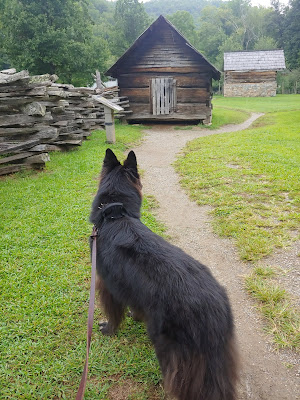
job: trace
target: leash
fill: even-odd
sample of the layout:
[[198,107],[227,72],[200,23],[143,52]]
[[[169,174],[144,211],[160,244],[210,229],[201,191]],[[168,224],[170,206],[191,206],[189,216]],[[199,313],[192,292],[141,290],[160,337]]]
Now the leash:
[[[96,276],[96,256],[97,248],[96,244],[98,231],[94,224],[93,230],[91,235],[92,241],[92,262],[91,279],[91,283],[88,314],[87,334],[86,359],[83,371],[79,388],[76,396],[76,400],[83,400],[87,380],[88,368],[88,363],[89,355],[92,333],[94,313],[95,296]],[[102,218],[109,220],[113,220],[121,218],[125,216],[125,211],[123,203],[111,203],[109,204],[102,204],[98,207],[101,211]]]
[[91,236],[92,240],[92,261],[91,280],[91,284],[90,293],[88,314],[87,333],[86,359],[79,388],[76,396],[76,400],[83,400],[87,379],[89,354],[91,341],[93,324],[94,311],[95,297],[96,272],[96,247],[97,233],[97,229],[94,225]]

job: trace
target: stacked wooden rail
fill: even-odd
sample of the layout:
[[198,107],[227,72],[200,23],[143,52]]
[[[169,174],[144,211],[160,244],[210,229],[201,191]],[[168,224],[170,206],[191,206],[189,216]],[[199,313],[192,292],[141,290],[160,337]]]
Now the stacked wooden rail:
[[[56,84],[58,77],[54,75],[48,75],[30,76],[28,71],[22,71],[17,73],[15,69],[0,71],[0,176],[29,168],[41,169],[49,159],[48,151],[57,151],[68,150],[81,145],[83,140],[94,130],[104,127],[104,110],[102,105],[95,101],[92,97],[98,91],[90,88],[77,88],[72,85]],[[129,107],[128,100],[118,97],[118,88],[111,88],[100,94],[111,99],[117,104],[122,103],[122,107]],[[126,114],[122,113],[120,118]]]

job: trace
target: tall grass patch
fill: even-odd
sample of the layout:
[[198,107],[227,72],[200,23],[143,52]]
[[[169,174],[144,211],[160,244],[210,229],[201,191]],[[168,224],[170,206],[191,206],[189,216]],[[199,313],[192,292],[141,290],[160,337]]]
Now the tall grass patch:
[[[88,239],[91,229],[89,215],[93,198],[97,190],[99,173],[106,148],[105,132],[97,131],[77,151],[51,154],[51,160],[43,172],[26,172],[5,178],[0,181],[1,190],[0,227],[2,234],[0,245],[0,293],[1,299],[0,336],[0,399],[73,399],[79,383],[84,361],[86,341],[85,337],[90,279],[90,261]],[[158,382],[160,378],[159,369],[154,353],[143,326],[126,319],[123,329],[116,338],[106,338],[97,333],[96,318],[91,352],[90,371],[87,393],[88,399],[108,399],[110,389],[115,382],[129,377],[142,386],[146,400],[149,393],[160,392]],[[118,143],[110,146],[122,159],[124,149],[141,138],[141,131],[139,127],[117,125],[116,135]],[[144,201],[143,220],[159,233],[163,233],[163,227],[151,216],[151,199]],[[100,318],[100,312],[96,309],[96,316]]]
[[277,346],[296,349],[300,349],[300,318],[293,306],[291,299],[284,289],[280,288],[276,282],[276,275],[279,273],[273,268],[256,266],[251,273],[245,280],[245,287],[253,296],[258,302],[257,304],[259,309],[266,319],[267,323],[265,328],[267,332],[272,335]]

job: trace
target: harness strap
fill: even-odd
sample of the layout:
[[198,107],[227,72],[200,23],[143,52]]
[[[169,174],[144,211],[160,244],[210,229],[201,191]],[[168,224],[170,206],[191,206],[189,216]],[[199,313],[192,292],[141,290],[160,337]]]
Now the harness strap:
[[76,396],[76,400],[83,400],[87,379],[89,354],[91,341],[93,324],[94,311],[95,297],[96,275],[96,249],[97,233],[97,229],[94,225],[93,231],[91,235],[92,241],[93,239],[92,246],[92,259],[91,280],[91,284],[90,293],[88,314],[87,333],[86,358],[86,359],[79,388]]

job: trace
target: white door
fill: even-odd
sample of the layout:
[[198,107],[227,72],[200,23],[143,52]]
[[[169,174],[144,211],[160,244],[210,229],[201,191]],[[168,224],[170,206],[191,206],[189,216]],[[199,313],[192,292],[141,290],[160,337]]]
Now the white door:
[[172,78],[164,78],[166,77],[161,78],[153,78],[151,84],[152,107],[152,111],[153,115],[165,115],[170,114],[175,111],[177,101],[176,100],[176,81]]

